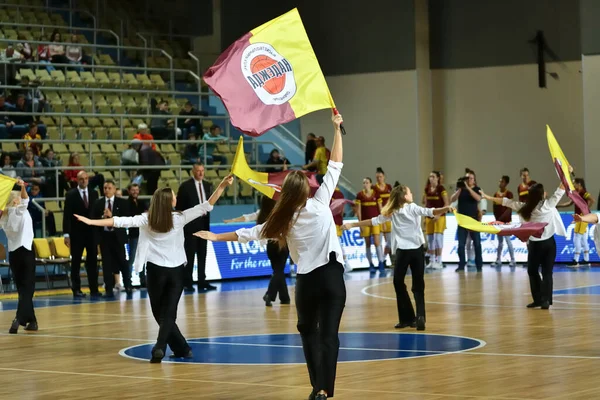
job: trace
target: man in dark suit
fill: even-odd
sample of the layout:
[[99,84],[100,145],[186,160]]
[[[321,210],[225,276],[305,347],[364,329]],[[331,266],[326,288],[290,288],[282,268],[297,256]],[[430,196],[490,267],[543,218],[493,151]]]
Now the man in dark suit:
[[81,292],[80,266],[84,249],[87,251],[85,266],[87,271],[88,283],[92,298],[99,298],[101,295],[98,289],[97,246],[94,239],[93,228],[78,221],[73,215],[76,214],[92,218],[92,204],[97,200],[98,196],[96,192],[88,188],[88,174],[84,171],[80,171],[77,176],[78,186],[70,190],[67,194],[65,199],[63,219],[63,230],[65,238],[65,244],[70,248],[71,254],[71,276],[73,296],[76,298],[84,298],[85,294]]
[[[127,242],[127,231],[123,228],[98,227],[94,233],[97,241],[100,245],[102,256],[103,273],[106,291],[105,298],[114,298],[115,274],[121,273],[123,278],[123,284],[128,295],[132,294],[131,276],[126,258],[125,245]],[[104,184],[104,197],[97,199],[93,205],[92,214],[92,218],[95,219],[129,216],[128,205],[126,199],[115,197],[116,189],[115,181],[110,180],[106,180]]]
[[[206,259],[207,241],[192,235],[196,232],[202,230],[208,231],[210,228],[210,213],[207,214],[187,224],[184,229],[187,264],[184,270],[184,291],[189,292],[194,292],[192,275],[195,255],[198,259],[198,287],[199,291],[214,290],[217,288],[206,282],[205,265]],[[193,207],[208,200],[212,193],[211,183],[203,181],[204,175],[204,164],[198,163],[193,166],[192,173],[193,177],[183,183],[179,188],[177,195],[177,210],[182,211]]]
[[[128,188],[128,196],[127,200],[128,206],[129,216],[141,215],[148,210],[148,205],[146,201],[139,199],[140,189],[138,184],[133,183]],[[133,265],[135,258],[139,237],[139,228],[128,228],[129,238],[129,271],[133,271]],[[140,279],[140,287],[146,287],[145,271],[141,271],[139,275]]]

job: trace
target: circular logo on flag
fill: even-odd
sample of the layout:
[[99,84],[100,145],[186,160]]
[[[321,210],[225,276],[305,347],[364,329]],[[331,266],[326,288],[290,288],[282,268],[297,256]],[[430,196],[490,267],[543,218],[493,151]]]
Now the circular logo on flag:
[[241,69],[247,81],[262,102],[267,105],[279,105],[284,104],[290,100],[296,93],[296,84],[293,69],[291,63],[274,49],[270,44],[264,43],[256,43],[250,45],[244,50],[241,60]]

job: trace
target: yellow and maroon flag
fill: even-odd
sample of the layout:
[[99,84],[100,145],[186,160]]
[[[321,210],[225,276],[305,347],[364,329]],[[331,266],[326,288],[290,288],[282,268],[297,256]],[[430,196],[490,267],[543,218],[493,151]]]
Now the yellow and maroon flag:
[[472,218],[459,213],[455,213],[457,224],[461,227],[471,231],[495,234],[499,236],[515,236],[525,243],[531,236],[538,238],[542,235],[547,223],[528,222],[522,223],[508,223],[510,224],[497,223],[491,224],[483,223]]
[[590,211],[587,202],[580,195],[575,188],[571,178],[568,161],[558,143],[549,126],[547,124],[547,140],[552,160],[558,176],[566,190],[566,193],[570,200],[582,211],[583,215],[588,214]]
[[0,210],[3,210],[6,206],[10,198],[11,192],[13,190],[14,186],[17,182],[17,180],[13,178],[0,174]]
[[[271,198],[276,200],[279,196],[285,177],[291,172],[290,170],[272,173],[260,172],[251,169],[247,162],[244,151],[243,141],[243,137],[240,137],[233,163],[231,172],[236,176],[263,194]],[[316,179],[315,173],[303,171],[308,178],[312,195],[318,189],[319,185]]]
[[203,77],[208,86],[220,97],[229,113],[232,125],[250,136],[258,136],[280,124],[285,123],[317,110],[336,107],[308,37],[297,9],[294,9],[260,26],[241,37],[222,53],[213,66],[209,68]]

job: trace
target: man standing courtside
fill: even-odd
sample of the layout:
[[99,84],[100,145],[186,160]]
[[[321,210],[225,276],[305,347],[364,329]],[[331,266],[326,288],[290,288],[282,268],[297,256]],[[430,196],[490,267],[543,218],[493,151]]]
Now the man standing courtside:
[[[126,258],[125,245],[127,242],[127,233],[125,228],[103,227],[105,228],[96,228],[96,237],[99,241],[102,257],[103,273],[106,291],[105,298],[114,298],[115,274],[122,274],[123,282],[127,295],[132,295],[132,290],[131,275]],[[115,196],[116,190],[115,182],[111,180],[106,180],[103,188],[104,192],[104,196],[96,200],[93,205],[92,214],[92,218],[98,219],[129,216],[128,205],[126,200]]]
[[[200,217],[186,225],[184,229],[185,239],[185,248],[187,263],[184,269],[184,290],[187,292],[194,292],[192,276],[195,256],[197,255],[198,271],[198,287],[199,291],[215,290],[216,288],[206,282],[205,265],[206,260],[207,244],[206,240],[193,236],[194,233],[202,230],[207,232],[210,228],[210,212],[204,216]],[[193,165],[192,174],[192,178],[184,182],[179,188],[177,195],[177,202],[176,209],[182,211],[191,208],[206,201],[212,195],[212,189],[210,183],[203,181],[205,169],[203,164],[198,163]]]
[[97,298],[101,296],[98,289],[97,247],[94,239],[93,228],[78,221],[74,216],[75,214],[91,218],[92,204],[97,200],[98,196],[96,192],[88,188],[88,174],[84,171],[80,171],[77,175],[77,187],[70,190],[67,194],[65,199],[63,219],[63,228],[65,239],[65,244],[70,248],[71,254],[71,273],[72,289],[74,298],[84,298],[85,294],[81,292],[80,266],[84,249],[87,253],[86,257],[85,264],[90,292],[92,298]]

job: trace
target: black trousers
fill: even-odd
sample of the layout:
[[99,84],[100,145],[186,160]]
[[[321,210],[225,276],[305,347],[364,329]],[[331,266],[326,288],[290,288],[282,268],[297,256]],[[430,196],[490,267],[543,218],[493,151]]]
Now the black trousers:
[[9,252],[9,264],[18,293],[18,303],[16,317],[21,325],[25,325],[30,322],[35,322],[36,320],[33,303],[33,297],[35,289],[35,259],[33,251],[27,249],[23,247],[20,247],[14,251]]
[[97,254],[97,246],[94,240],[92,231],[86,234],[81,234],[71,235],[70,239],[71,243],[71,273],[72,289],[73,293],[81,292],[80,266],[84,249],[87,251],[85,265],[87,273],[89,287],[92,294],[98,293],[98,277]]
[[422,245],[420,248],[406,250],[398,249],[396,252],[396,260],[393,283],[395,288],[399,321],[401,323],[412,323],[415,319],[415,312],[404,281],[407,270],[410,266],[412,277],[412,291],[415,299],[417,310],[417,316],[421,316],[425,317],[424,294],[425,285],[424,283],[425,253]]
[[100,247],[102,255],[102,259],[103,273],[106,292],[107,294],[111,294],[115,284],[114,274],[122,273],[123,279],[123,285],[127,288],[131,288],[131,272],[128,264],[126,258],[125,246],[118,239],[116,232],[114,231],[105,231],[101,233]]
[[306,274],[297,274],[295,299],[298,318],[297,328],[301,336],[303,348],[311,383],[314,393],[324,389],[329,397],[333,397],[339,347],[339,327],[346,300],[346,289],[343,277],[344,269],[342,265],[336,261],[335,254],[331,253],[329,262]]
[[271,301],[275,301],[278,294],[281,302],[289,302],[290,298],[285,278],[284,270],[285,268],[286,262],[289,256],[289,251],[287,247],[280,250],[278,244],[275,242],[269,241],[267,245],[267,255],[271,263],[273,274],[270,280],[267,293]]
[[160,176],[160,170],[142,170],[142,172],[143,176],[146,181],[146,186],[147,194],[151,196],[152,196],[157,189],[158,187],[158,183]]
[[[529,241],[529,248],[527,264],[530,283],[531,292],[534,302],[539,303],[547,301],[552,305],[553,277],[553,270],[556,254],[556,243],[554,237],[541,241]],[[541,265],[541,278],[538,272]]]
[[183,266],[172,268],[162,267],[149,262],[146,264],[147,276],[147,289],[154,318],[159,325],[159,331],[156,343],[153,349],[161,349],[164,353],[167,343],[175,354],[181,354],[187,352],[190,348],[186,340],[181,333],[176,323],[178,303],[183,292],[182,273]]
[[201,288],[206,285],[206,272],[205,274],[206,264],[207,241],[192,235],[186,235],[185,238],[184,247],[186,255],[187,263],[184,269],[184,287],[193,287],[193,275],[194,259],[197,254],[198,261],[198,287]]

